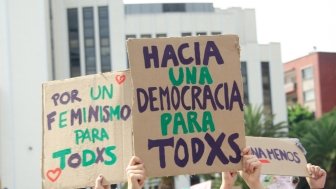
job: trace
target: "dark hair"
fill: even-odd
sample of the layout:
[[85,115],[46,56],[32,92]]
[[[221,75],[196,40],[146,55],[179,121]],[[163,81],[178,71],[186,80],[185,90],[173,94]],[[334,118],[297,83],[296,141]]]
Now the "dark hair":
[[300,180],[300,178],[295,176],[293,176],[292,179],[292,183],[294,184],[298,184]]

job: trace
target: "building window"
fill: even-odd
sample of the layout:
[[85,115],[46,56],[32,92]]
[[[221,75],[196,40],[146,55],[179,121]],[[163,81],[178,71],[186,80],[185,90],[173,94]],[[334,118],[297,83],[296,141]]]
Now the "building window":
[[270,71],[269,64],[269,62],[261,62],[262,81],[263,97],[263,101],[264,109],[265,113],[272,114],[272,106],[271,89]]
[[302,79],[304,80],[308,80],[313,78],[313,69],[310,65],[310,67],[308,67],[304,69],[302,69]]
[[203,35],[207,35],[207,33],[205,32],[198,32],[197,31],[196,36]]
[[221,32],[211,32],[211,35],[221,35]]
[[84,37],[85,56],[86,74],[94,74],[97,72],[96,69],[96,54],[95,50],[94,25],[94,20],[93,7],[85,7],[83,9]]
[[315,100],[315,96],[314,91],[315,90],[311,89],[303,92],[304,102],[312,101]]
[[69,44],[69,48],[70,68],[70,77],[74,77],[79,76],[81,75],[80,66],[80,55],[79,40],[79,36],[78,17],[78,12],[77,8],[72,8],[67,10],[68,31]]
[[131,35],[126,35],[125,38],[126,40],[132,38],[136,38],[136,35],[130,34]]
[[289,71],[285,72],[285,77],[284,82],[285,84],[294,83],[296,82],[295,71]]
[[108,8],[107,6],[103,6],[98,8],[99,16],[99,28],[100,46],[101,66],[101,70],[102,72],[106,72],[111,71],[111,51],[110,47],[109,28],[109,15]]
[[151,34],[141,34],[140,37],[143,38],[151,38]]
[[184,3],[168,3],[166,4],[162,4],[162,8],[163,12],[186,12],[186,4]]
[[248,89],[248,78],[247,69],[247,65],[245,61],[241,62],[241,70],[243,82],[244,98],[244,102],[246,105],[249,104],[249,98],[248,94],[249,96]]
[[192,36],[192,33],[190,32],[184,32],[180,35],[183,37],[188,36]]
[[157,38],[162,37],[167,37],[167,34],[163,33],[160,33],[156,34],[156,36]]

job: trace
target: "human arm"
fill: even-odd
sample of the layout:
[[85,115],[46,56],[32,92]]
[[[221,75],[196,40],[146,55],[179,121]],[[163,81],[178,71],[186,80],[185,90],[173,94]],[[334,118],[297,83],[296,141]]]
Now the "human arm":
[[255,155],[252,155],[252,153],[249,147],[247,147],[242,150],[243,155],[243,170],[239,172],[241,176],[249,187],[251,189],[263,189],[263,187],[260,181],[261,171],[261,163]]
[[222,183],[220,187],[220,189],[232,189],[234,184],[237,177],[237,172],[222,172]]
[[146,173],[145,169],[144,164],[140,158],[135,156],[133,156],[130,161],[126,169],[127,176],[128,178],[128,189],[140,189],[143,187],[146,177]]
[[311,189],[320,189],[324,188],[326,180],[327,175],[326,171],[318,166],[313,165],[309,163],[307,165],[307,169],[310,176],[308,177],[306,177],[306,179]]
[[109,186],[108,185],[104,185],[102,184],[103,180],[104,179],[102,175],[100,175],[96,178],[95,185],[94,189],[108,189]]

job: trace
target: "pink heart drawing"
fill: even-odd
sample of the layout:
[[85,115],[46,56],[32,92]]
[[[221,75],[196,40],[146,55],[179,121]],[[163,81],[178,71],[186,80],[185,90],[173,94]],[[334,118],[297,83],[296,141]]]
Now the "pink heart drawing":
[[57,168],[53,170],[48,170],[46,174],[47,178],[52,182],[55,182],[60,176],[62,172],[63,171],[59,168]]
[[265,159],[260,159],[258,160],[262,163],[271,163],[269,160]]
[[117,75],[116,74],[115,79],[118,84],[122,84],[126,79],[126,76],[124,75]]

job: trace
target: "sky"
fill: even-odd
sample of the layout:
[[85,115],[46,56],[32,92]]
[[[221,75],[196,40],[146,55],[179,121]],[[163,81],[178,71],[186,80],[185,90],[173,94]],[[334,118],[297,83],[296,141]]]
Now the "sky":
[[282,61],[285,62],[304,56],[314,51],[315,46],[316,51],[329,52],[336,52],[336,0],[123,0],[125,4],[140,3],[145,3],[192,2],[212,2],[216,8],[220,8],[224,9],[232,7],[254,8],[256,13],[257,31],[258,43],[265,44],[272,42],[279,42],[281,46]]

